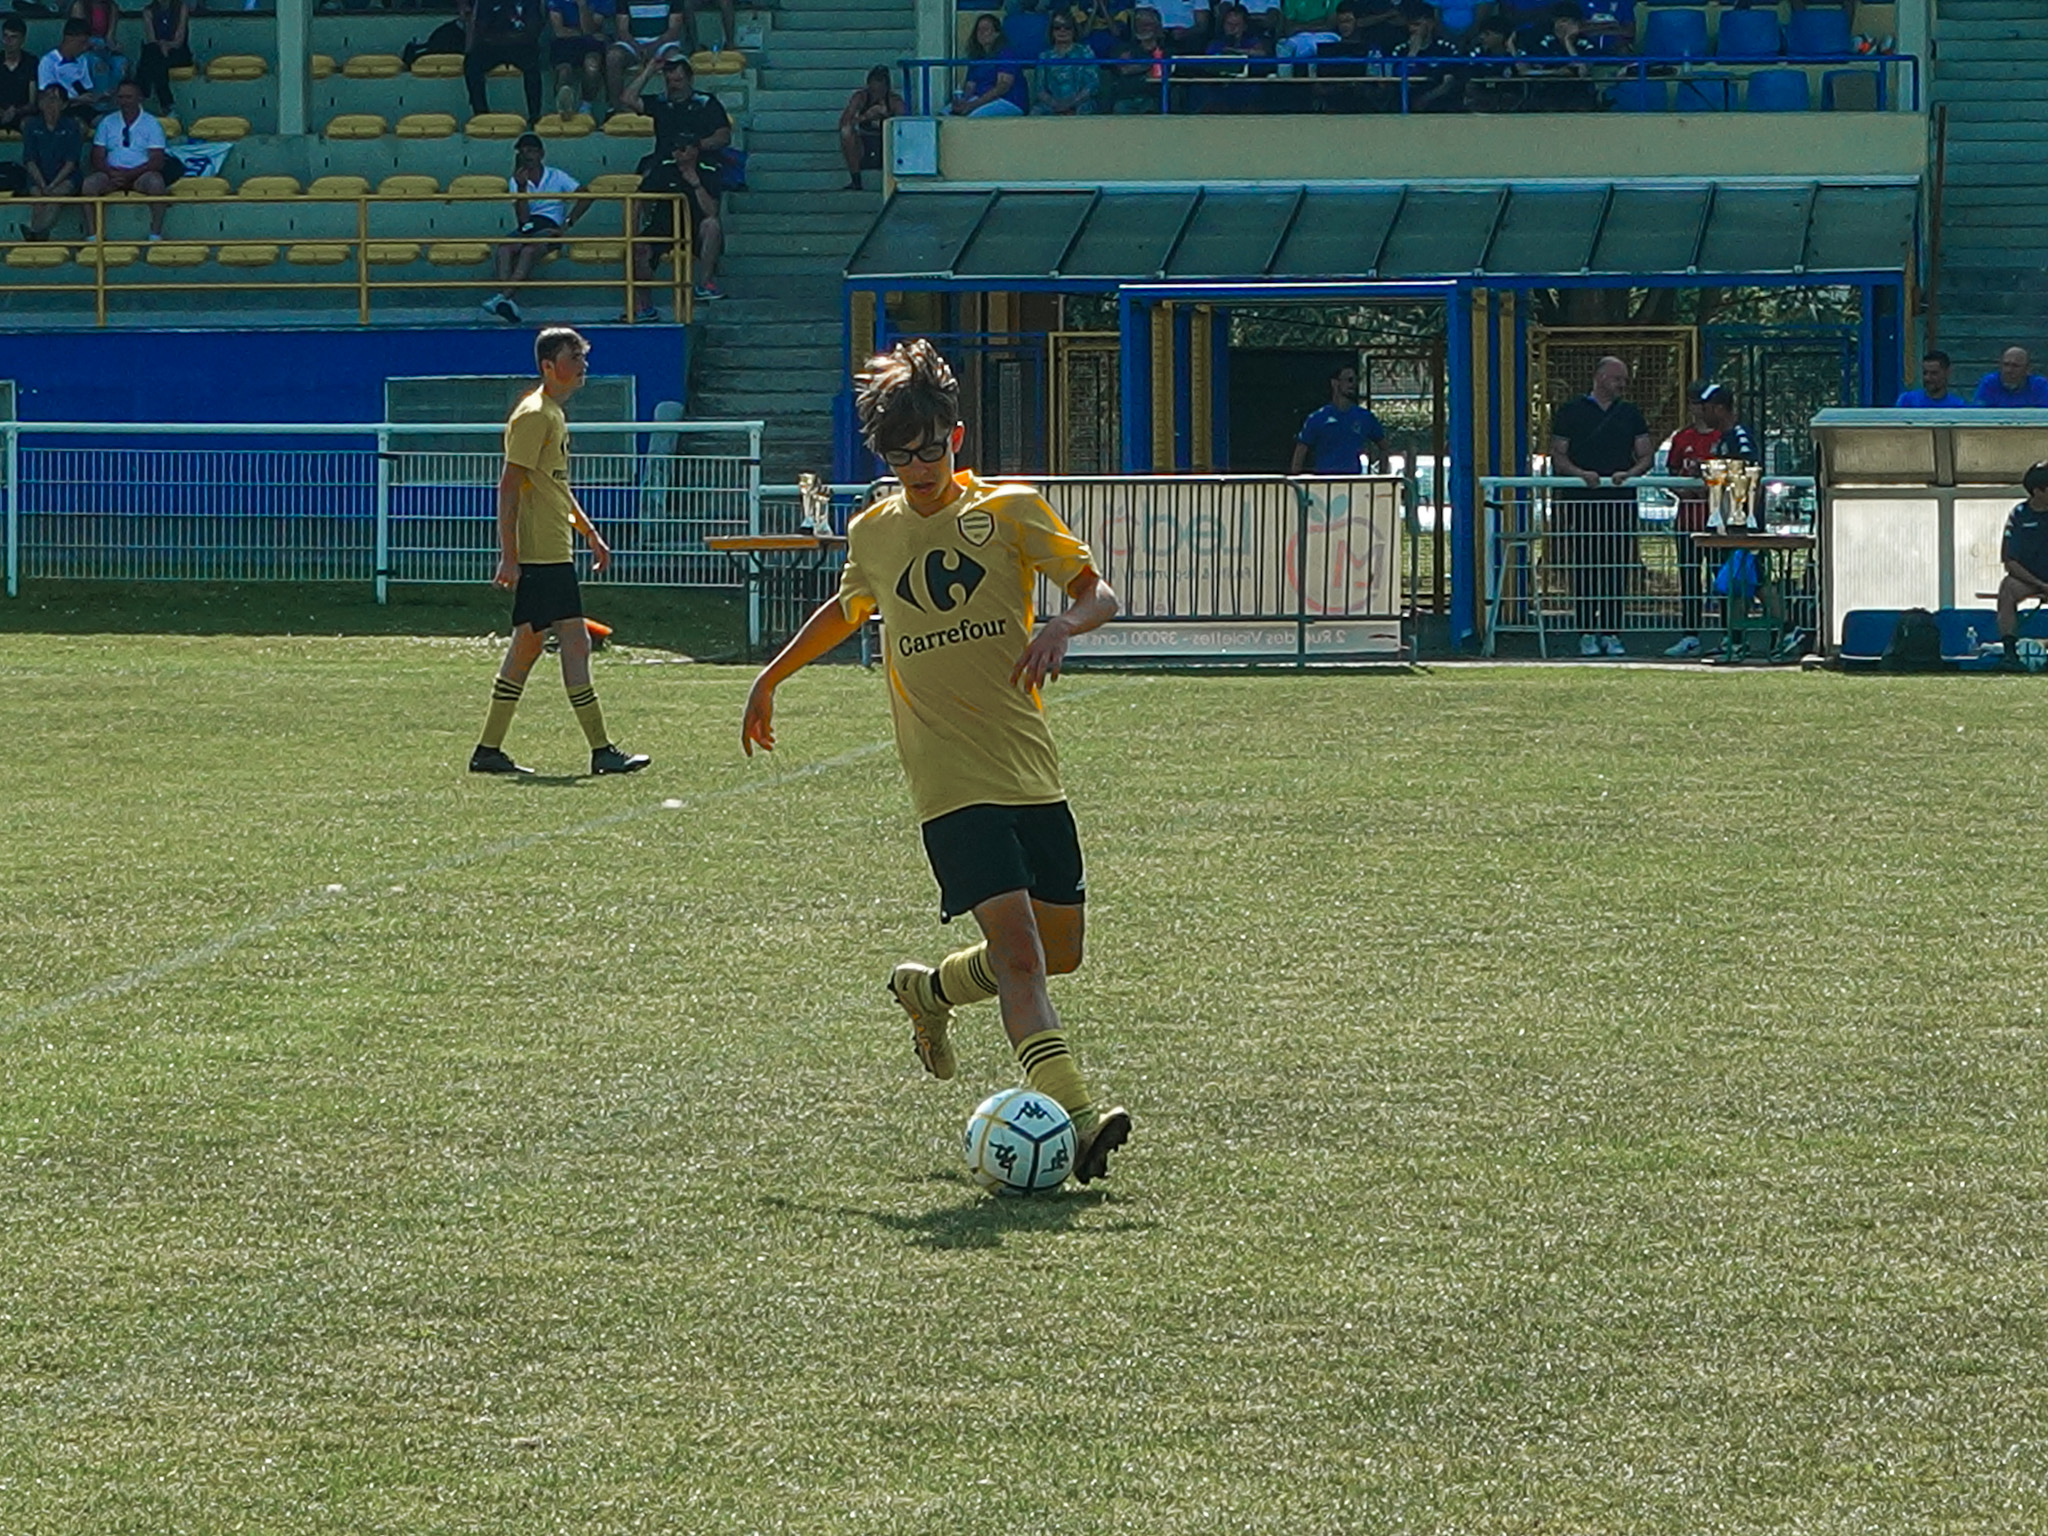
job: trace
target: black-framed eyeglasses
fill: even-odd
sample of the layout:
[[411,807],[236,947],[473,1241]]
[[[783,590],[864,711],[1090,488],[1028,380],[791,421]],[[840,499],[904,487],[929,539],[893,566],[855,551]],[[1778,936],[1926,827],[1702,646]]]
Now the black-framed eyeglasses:
[[914,460],[925,463],[934,463],[942,459],[950,449],[949,438],[943,437],[935,441],[927,443],[915,449],[887,449],[880,452],[884,463],[892,467],[904,467]]

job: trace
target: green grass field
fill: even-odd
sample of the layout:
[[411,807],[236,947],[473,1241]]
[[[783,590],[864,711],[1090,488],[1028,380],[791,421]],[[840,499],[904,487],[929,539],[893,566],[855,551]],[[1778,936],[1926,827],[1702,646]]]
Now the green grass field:
[[956,1167],[955,1132],[977,1097],[1016,1078],[988,1008],[966,1014],[959,1082],[924,1081],[881,982],[891,964],[945,944],[890,745],[880,676],[818,668],[784,690],[776,761],[743,760],[736,731],[749,673],[627,648],[598,662],[615,735],[656,762],[635,779],[592,781],[551,660],[538,669],[510,744],[544,776],[517,784],[463,774],[499,649],[473,637],[38,632],[17,613],[0,637],[0,1530],[9,1533],[1307,1533],[2033,1532],[2048,1524],[2048,1108],[2033,824],[2043,797],[2039,688],[2025,679],[1507,668],[1357,676],[1068,676],[1052,706],[1091,862],[1089,963],[1054,989],[1088,1074],[1138,1120],[1107,1184],[1030,1203],[981,1197]]

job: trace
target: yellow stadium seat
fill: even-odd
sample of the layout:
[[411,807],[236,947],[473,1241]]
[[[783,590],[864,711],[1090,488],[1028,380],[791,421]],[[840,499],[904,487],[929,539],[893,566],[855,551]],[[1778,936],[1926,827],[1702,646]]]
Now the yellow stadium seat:
[[20,269],[49,269],[64,265],[70,259],[71,247],[44,243],[13,246],[6,251],[6,265]]
[[399,119],[395,134],[401,138],[428,139],[441,139],[453,136],[457,130],[457,123],[453,114],[437,112],[410,113]]
[[189,81],[195,78],[198,70],[192,65],[171,66],[168,72],[171,79],[175,81]]
[[297,179],[288,175],[274,174],[253,176],[245,179],[237,190],[237,194],[241,199],[258,200],[271,200],[297,198],[302,191]]
[[349,58],[342,67],[342,73],[348,79],[392,79],[404,71],[403,58],[394,54],[359,54]]
[[568,247],[569,259],[577,263],[619,266],[623,263],[625,242],[621,240],[572,241]]
[[285,254],[288,264],[302,266],[329,266],[345,264],[350,258],[351,249],[348,245],[332,243],[301,243],[290,246]]
[[736,75],[742,73],[746,66],[745,54],[734,51],[721,51],[714,56],[708,72],[715,75]]
[[336,60],[331,56],[323,54],[314,54],[309,57],[308,66],[310,78],[320,80],[331,78],[336,73],[337,65]]
[[267,266],[276,262],[279,252],[278,245],[266,243],[249,243],[251,244],[223,245],[219,249],[215,258],[220,265],[241,268],[250,268]]
[[479,264],[489,256],[490,246],[483,241],[443,241],[430,244],[427,249],[427,258],[430,263],[439,266],[466,266]]
[[172,185],[170,195],[174,198],[210,198],[228,195],[230,188],[225,177],[209,176],[186,176]]
[[545,114],[535,122],[534,131],[544,139],[572,139],[590,136],[597,130],[594,118],[587,114],[577,113],[566,117],[556,114]]
[[79,265],[88,266],[124,267],[133,264],[141,255],[141,247],[131,244],[94,242],[77,247],[76,260]]
[[183,135],[183,126],[179,119],[174,116],[163,115],[157,118],[160,129],[167,141],[175,142]]
[[624,172],[601,173],[589,181],[587,190],[602,193],[618,193],[638,190],[641,178],[635,173]]
[[357,197],[370,193],[371,188],[368,179],[359,175],[331,174],[317,177],[306,190],[310,196]]
[[204,244],[163,242],[150,244],[145,259],[151,267],[182,269],[202,265],[208,258],[210,247]]
[[422,78],[457,78],[463,75],[464,56],[460,54],[440,53],[430,53],[416,57],[411,67],[412,75]]
[[190,125],[190,133],[193,138],[204,141],[235,141],[247,137],[251,130],[250,120],[245,117],[229,115],[207,115],[199,118]]
[[329,140],[361,140],[381,138],[388,130],[387,120],[378,115],[362,113],[340,114],[328,121],[323,134]]
[[21,142],[22,134],[17,130],[11,129],[0,129],[0,141],[13,142]]
[[698,74],[710,73],[714,66],[717,54],[710,50],[700,50],[689,55],[689,60],[693,73]]
[[527,130],[526,120],[517,113],[480,113],[470,117],[464,127],[464,135],[471,138],[493,140],[515,139]]
[[368,242],[366,248],[366,257],[370,265],[407,265],[419,259],[420,247],[417,242]]
[[385,177],[378,183],[377,190],[380,197],[410,197],[431,196],[440,191],[439,182],[433,176],[415,173],[400,173]]
[[452,178],[447,189],[451,194],[485,194],[503,196],[509,191],[509,177],[483,173],[465,173]]
[[226,54],[217,56],[207,61],[205,68],[206,79],[211,82],[242,81],[261,79],[267,72],[267,65],[264,59],[255,55]]
[[518,66],[510,63],[501,63],[488,71],[487,78],[495,79],[519,77],[522,73]]
[[651,138],[655,132],[652,117],[636,113],[616,113],[605,121],[602,132],[607,136],[617,138]]

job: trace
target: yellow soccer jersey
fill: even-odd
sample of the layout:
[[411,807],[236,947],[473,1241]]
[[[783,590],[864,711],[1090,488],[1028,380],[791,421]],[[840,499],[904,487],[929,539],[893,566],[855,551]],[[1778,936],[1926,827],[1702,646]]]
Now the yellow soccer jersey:
[[568,429],[563,410],[538,387],[517,403],[504,430],[506,461],[527,471],[518,501],[517,552],[521,564],[560,564],[572,560],[572,502],[568,479]]
[[1046,804],[1063,800],[1055,751],[1038,693],[1010,682],[1033,628],[1035,577],[1042,572],[1063,590],[1093,562],[1089,551],[1030,486],[990,484],[964,471],[955,478],[964,493],[929,518],[911,509],[900,493],[875,505],[851,523],[839,600],[844,616],[858,623],[879,607],[897,743],[920,823],[975,804]]

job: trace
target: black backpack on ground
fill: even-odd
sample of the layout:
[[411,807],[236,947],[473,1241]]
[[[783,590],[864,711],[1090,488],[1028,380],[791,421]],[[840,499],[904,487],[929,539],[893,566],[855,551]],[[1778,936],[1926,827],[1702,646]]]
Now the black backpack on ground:
[[1879,663],[1884,670],[1906,672],[1940,670],[1943,666],[1941,633],[1933,614],[1924,608],[1911,608],[1901,612]]

